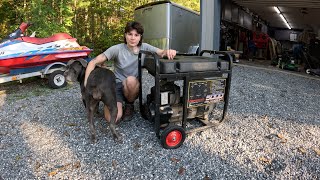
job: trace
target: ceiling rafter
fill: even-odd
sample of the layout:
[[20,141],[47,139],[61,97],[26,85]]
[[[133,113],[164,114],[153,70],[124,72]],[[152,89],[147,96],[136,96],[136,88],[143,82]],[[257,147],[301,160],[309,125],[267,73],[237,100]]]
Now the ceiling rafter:
[[320,37],[320,21],[317,21],[317,19],[320,19],[320,0],[230,0],[238,5],[248,9],[258,15],[259,17],[267,22],[269,26],[279,28],[286,28],[286,26],[281,19],[272,6],[278,6],[290,25],[294,29],[313,29],[317,33],[319,32]]
[[278,6],[293,7],[297,7],[303,8],[301,7],[309,8],[313,8],[315,9],[320,8],[320,0],[232,0],[237,4],[245,7],[248,6],[252,6],[250,5],[259,6]]

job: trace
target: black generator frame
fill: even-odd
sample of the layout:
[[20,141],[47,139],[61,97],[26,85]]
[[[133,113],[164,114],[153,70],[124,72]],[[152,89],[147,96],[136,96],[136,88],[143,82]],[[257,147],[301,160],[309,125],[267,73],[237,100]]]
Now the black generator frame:
[[[201,127],[194,128],[185,132],[188,133],[195,132],[204,130],[211,127],[216,126],[223,122],[225,119],[228,108],[229,97],[231,81],[233,61],[233,56],[229,53],[231,52],[223,51],[205,50],[201,51],[200,55],[201,57],[204,53],[208,53],[211,55],[223,55],[224,57],[223,61],[228,61],[229,65],[228,70],[220,70],[197,72],[187,72],[170,74],[166,74],[160,73],[160,63],[159,56],[154,52],[140,50],[138,57],[138,71],[140,84],[139,99],[140,112],[143,113],[143,107],[142,100],[143,102],[142,81],[142,69],[143,67],[141,61],[142,54],[149,55],[153,57],[155,61],[155,73],[147,72],[154,76],[155,80],[155,108],[154,129],[157,137],[160,138],[160,108],[159,110],[161,104],[160,99],[160,80],[175,81],[183,80],[183,107],[182,128],[186,131],[187,115],[187,103],[188,97],[186,93],[188,90],[188,85],[191,80],[200,80],[206,78],[210,78],[215,77],[226,79],[226,82],[224,98],[224,104],[222,118],[215,123],[205,122],[202,121],[205,125]],[[222,61],[220,60],[218,57],[218,61]]]

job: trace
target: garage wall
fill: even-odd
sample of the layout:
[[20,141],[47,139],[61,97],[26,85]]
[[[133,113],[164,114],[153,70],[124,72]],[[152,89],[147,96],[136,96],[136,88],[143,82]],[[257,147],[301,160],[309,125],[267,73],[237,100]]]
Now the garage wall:
[[298,41],[294,39],[295,35],[297,38],[301,32],[300,31],[288,30],[276,30],[274,36],[275,39],[279,41],[290,41],[295,42]]
[[257,30],[256,26],[261,28],[258,30],[266,34],[268,32],[268,28],[266,24],[263,20],[259,19],[258,16],[251,12],[247,9],[245,9],[235,4],[230,0],[222,0],[221,3],[221,20],[227,21],[233,23],[249,30],[255,31]]

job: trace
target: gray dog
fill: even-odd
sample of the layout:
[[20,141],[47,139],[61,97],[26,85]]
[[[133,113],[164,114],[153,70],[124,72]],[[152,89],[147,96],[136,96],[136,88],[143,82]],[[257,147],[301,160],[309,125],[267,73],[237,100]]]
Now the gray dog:
[[114,139],[118,141],[120,140],[120,136],[115,128],[115,123],[117,115],[117,109],[116,94],[115,89],[116,85],[115,76],[112,71],[100,67],[96,67],[90,74],[88,78],[86,87],[84,87],[84,80],[87,63],[83,58],[78,60],[70,60],[67,65],[64,75],[67,81],[75,82],[77,80],[80,84],[81,92],[82,96],[82,100],[86,108],[88,121],[89,121],[89,125],[91,132],[91,138],[92,142],[96,142],[96,134],[95,127],[93,121],[93,115],[97,108],[100,101],[102,101],[108,108],[110,112],[111,119],[110,120],[110,128]]

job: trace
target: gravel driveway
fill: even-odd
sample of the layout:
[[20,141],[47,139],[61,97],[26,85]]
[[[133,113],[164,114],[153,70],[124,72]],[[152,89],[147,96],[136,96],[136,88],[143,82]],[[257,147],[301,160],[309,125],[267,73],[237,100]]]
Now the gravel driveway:
[[[183,146],[175,150],[167,150],[162,148],[153,130],[153,125],[136,114],[133,120],[120,124],[119,130],[124,140],[123,144],[118,144],[113,141],[110,130],[101,115],[95,116],[96,122],[98,143],[90,144],[89,129],[84,108],[80,99],[80,92],[78,84],[70,85],[65,88],[56,90],[48,89],[44,80],[38,80],[21,84],[0,85],[0,179],[219,179],[320,179],[320,80],[291,75],[281,72],[250,67],[236,66],[233,70],[233,75],[228,116],[228,121],[217,127],[209,129],[203,132],[190,134],[187,138]],[[151,80],[146,80],[143,85],[148,87]]]

